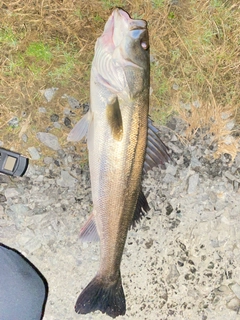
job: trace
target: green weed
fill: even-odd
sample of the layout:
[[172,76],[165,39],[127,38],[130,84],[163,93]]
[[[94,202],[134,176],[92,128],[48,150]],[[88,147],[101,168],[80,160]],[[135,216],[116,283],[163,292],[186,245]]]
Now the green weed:
[[17,36],[14,33],[11,27],[3,27],[0,31],[0,44],[5,45],[7,45],[11,47],[16,47],[18,42]]
[[26,50],[26,56],[34,58],[38,61],[40,61],[42,60],[48,63],[49,63],[52,61],[53,55],[50,49],[50,47],[42,42],[33,42],[31,43],[30,43]]
[[160,8],[164,6],[164,4],[165,0],[153,0],[151,1],[152,3],[153,8]]

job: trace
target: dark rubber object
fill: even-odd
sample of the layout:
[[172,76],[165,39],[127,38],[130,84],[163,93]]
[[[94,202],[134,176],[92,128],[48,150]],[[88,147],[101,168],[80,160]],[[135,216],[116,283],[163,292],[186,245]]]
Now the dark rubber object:
[[17,251],[2,244],[0,244],[0,320],[42,320],[48,293],[48,287],[47,282],[43,276],[32,263]]

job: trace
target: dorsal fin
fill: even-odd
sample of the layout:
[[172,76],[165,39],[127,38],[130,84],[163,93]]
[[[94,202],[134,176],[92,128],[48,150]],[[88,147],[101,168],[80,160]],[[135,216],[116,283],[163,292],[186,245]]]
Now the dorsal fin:
[[145,173],[155,167],[158,167],[159,165],[163,168],[165,167],[165,163],[170,161],[170,157],[168,153],[168,149],[167,147],[162,141],[157,134],[159,131],[153,124],[152,120],[148,117],[148,134],[146,152],[144,165],[143,170],[144,174]]

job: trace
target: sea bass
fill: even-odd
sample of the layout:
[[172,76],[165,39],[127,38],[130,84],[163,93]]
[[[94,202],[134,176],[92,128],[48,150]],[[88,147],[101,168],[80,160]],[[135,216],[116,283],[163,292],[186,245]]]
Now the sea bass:
[[123,9],[115,9],[106,24],[102,35],[97,39],[94,58],[92,63],[90,87],[90,110],[76,125],[69,134],[68,140],[77,141],[86,136],[89,154],[89,160],[93,205],[93,211],[86,224],[81,231],[81,238],[85,240],[100,240],[100,266],[96,275],[79,296],[75,306],[76,313],[85,314],[97,310],[107,314],[113,318],[126,313],[126,306],[120,271],[120,264],[129,228],[134,225],[149,209],[147,201],[142,191],[141,186],[142,173],[159,164],[164,164],[169,158],[166,147],[157,135],[157,130],[148,117],[149,105],[150,65],[149,42],[147,24],[145,20],[133,20]]

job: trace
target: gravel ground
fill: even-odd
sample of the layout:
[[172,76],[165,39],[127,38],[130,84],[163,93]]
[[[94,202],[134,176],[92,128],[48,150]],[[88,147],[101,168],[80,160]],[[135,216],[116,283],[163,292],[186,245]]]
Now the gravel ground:
[[[172,119],[165,128],[160,128],[162,138],[170,148],[173,161],[165,170],[156,169],[144,177],[143,188],[151,208],[149,213],[134,230],[130,230],[125,249],[121,269],[127,305],[126,315],[117,319],[172,319],[231,320],[240,319],[240,157],[240,153],[232,164],[227,154],[214,161],[213,155],[215,146],[208,135],[203,139],[199,133],[189,145],[183,145],[177,137],[183,132],[183,124],[178,119]],[[68,149],[64,150],[58,147],[55,158],[45,157],[43,166],[36,166],[32,161],[25,176],[21,178],[16,178],[0,175],[0,241],[19,250],[25,255],[38,267],[48,280],[50,290],[44,320],[101,319],[111,318],[98,312],[86,315],[77,315],[74,311],[74,304],[79,294],[96,273],[98,266],[99,244],[79,242],[79,231],[91,211],[91,192],[88,166],[79,166],[81,158],[74,152],[74,148],[70,143]]]

